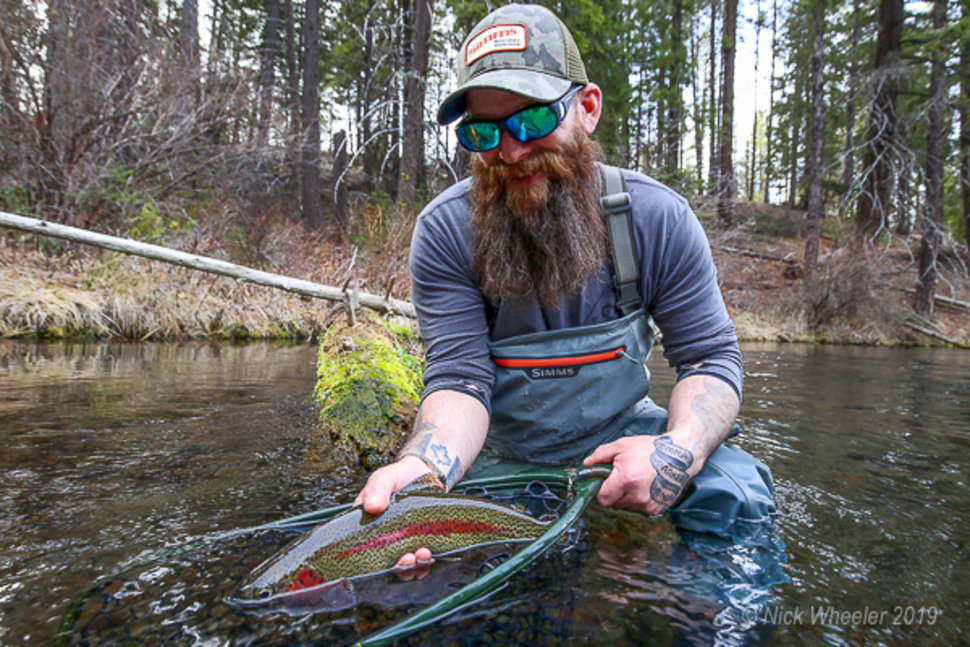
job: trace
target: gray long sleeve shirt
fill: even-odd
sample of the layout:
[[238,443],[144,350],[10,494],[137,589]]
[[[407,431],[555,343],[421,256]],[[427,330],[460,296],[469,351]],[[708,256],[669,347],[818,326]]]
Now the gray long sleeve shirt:
[[[610,264],[605,261],[598,276],[588,282],[579,294],[564,299],[556,309],[543,308],[537,302],[502,302],[492,307],[479,290],[472,269],[475,232],[471,226],[468,198],[470,180],[464,180],[447,189],[426,207],[418,217],[411,245],[410,265],[412,296],[427,351],[424,396],[439,390],[455,390],[478,398],[489,410],[495,369],[487,347],[488,339],[497,340],[528,333],[594,324],[619,318]],[[672,190],[639,173],[623,171],[631,198],[636,247],[640,261],[640,290],[642,305],[661,331],[665,357],[681,378],[696,374],[712,375],[728,382],[740,397],[742,389],[742,364],[735,331],[718,288],[715,269],[706,235],[686,201]]]

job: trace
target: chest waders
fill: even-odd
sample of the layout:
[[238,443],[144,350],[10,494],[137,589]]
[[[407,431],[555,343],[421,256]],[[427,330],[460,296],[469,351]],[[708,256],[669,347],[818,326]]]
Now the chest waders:
[[[492,399],[492,414],[485,454],[478,459],[469,474],[479,475],[520,469],[525,464],[576,466],[598,446],[627,435],[660,434],[666,430],[666,411],[649,400],[649,372],[646,365],[654,340],[650,322],[640,307],[639,266],[634,237],[631,200],[619,168],[602,166],[604,194],[601,202],[607,221],[619,319],[593,325],[525,334],[488,343],[496,368]],[[738,520],[760,522],[775,512],[769,468],[736,446],[722,445],[711,455],[669,514],[678,527],[704,532],[728,533]]]

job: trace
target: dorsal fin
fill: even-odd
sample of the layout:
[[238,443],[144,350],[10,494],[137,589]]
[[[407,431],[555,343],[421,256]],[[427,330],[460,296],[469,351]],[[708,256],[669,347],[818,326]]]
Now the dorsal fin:
[[429,472],[413,480],[398,492],[403,493],[424,491],[429,492],[445,492],[446,488],[440,478],[433,472]]

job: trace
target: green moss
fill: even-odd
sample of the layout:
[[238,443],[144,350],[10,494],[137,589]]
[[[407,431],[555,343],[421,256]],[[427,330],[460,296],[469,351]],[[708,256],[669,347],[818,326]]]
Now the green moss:
[[370,325],[366,322],[352,328],[344,326],[332,328],[320,338],[314,399],[320,409],[321,423],[334,441],[357,456],[364,465],[371,468],[387,461],[407,434],[422,390],[423,360],[408,350],[408,343],[415,336],[411,329],[392,332],[388,325]]
[[394,320],[379,318],[375,320],[396,338],[396,339],[405,344],[414,344],[417,340],[417,329],[411,322],[404,320]]

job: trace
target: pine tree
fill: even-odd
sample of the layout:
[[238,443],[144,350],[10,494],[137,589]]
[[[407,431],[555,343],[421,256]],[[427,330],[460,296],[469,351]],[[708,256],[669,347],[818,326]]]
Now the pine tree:
[[933,29],[937,37],[933,43],[930,59],[931,73],[925,165],[926,195],[922,223],[922,241],[919,258],[919,270],[914,307],[918,314],[932,317],[934,313],[934,299],[938,272],[937,263],[942,238],[943,222],[943,182],[944,126],[946,103],[946,77],[942,34],[947,22],[947,0],[934,0],[932,10]]
[[866,136],[860,195],[857,202],[856,223],[857,236],[866,245],[871,244],[878,232],[887,226],[891,191],[894,171],[890,154],[896,134],[898,121],[897,102],[899,87],[900,61],[903,27],[903,0],[880,0],[878,30],[873,76],[875,84]]

